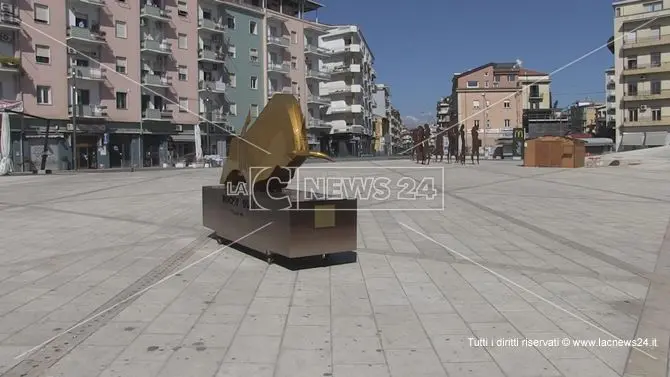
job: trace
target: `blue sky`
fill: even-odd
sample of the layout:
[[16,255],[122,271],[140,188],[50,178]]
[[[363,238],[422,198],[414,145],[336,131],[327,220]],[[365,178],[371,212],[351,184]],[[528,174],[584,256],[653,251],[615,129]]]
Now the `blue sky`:
[[[320,0],[325,7],[318,11],[319,21],[327,23],[360,25],[375,57],[375,67],[378,73],[377,82],[391,85],[392,101],[404,117],[417,117],[422,121],[434,118],[436,100],[450,93],[452,75],[491,61],[514,61],[521,58],[525,67],[549,73],[606,43],[613,32],[613,12],[610,0],[571,0],[551,1],[505,0],[420,0],[408,1],[386,0]],[[605,48],[552,76],[552,92],[560,107],[581,99],[604,100],[604,70],[613,65],[613,55]]]

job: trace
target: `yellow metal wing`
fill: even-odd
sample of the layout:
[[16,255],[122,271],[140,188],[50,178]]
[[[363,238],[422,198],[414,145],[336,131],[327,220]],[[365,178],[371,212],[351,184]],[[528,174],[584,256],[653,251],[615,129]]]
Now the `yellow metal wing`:
[[[250,182],[249,176],[250,168],[254,170],[254,184],[262,184],[278,173],[277,168],[298,168],[309,157],[331,160],[327,155],[309,150],[304,119],[298,102],[293,95],[285,94],[276,94],[270,100],[254,123],[250,125],[251,117],[249,113],[239,136],[234,138],[231,142],[229,156],[224,165],[220,182],[222,184],[229,181],[235,183],[242,181]],[[283,180],[292,178],[293,173],[290,177],[282,177]]]

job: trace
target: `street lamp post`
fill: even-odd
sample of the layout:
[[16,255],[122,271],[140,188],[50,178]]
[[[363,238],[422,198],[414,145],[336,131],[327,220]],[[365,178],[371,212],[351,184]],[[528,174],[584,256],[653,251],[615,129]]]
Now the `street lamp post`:
[[72,147],[73,161],[73,166],[74,170],[78,170],[79,164],[79,160],[77,144],[77,127],[78,105],[77,80],[76,82],[77,69],[74,66],[71,71],[72,75],[73,84],[72,95],[72,122],[73,128],[72,139],[73,149]]
[[[485,109],[484,114],[484,137],[483,139],[485,144],[488,143],[487,136],[487,128],[489,127],[488,120],[488,103],[486,97],[486,92],[481,95],[483,96],[484,108]],[[483,146],[486,148],[486,145]]]

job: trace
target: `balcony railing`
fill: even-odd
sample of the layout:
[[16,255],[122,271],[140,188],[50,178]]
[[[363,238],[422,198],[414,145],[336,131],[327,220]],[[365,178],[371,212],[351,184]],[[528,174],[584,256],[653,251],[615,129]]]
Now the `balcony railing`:
[[270,97],[275,94],[293,94],[293,91],[291,87],[284,87],[282,88],[269,88],[268,91],[268,97]]
[[105,73],[106,70],[101,68],[85,67],[79,67],[77,66],[70,69],[74,71],[76,79],[89,80],[103,80],[106,78]]
[[223,112],[217,111],[213,111],[209,112],[203,112],[199,115],[209,122],[214,123],[225,123],[227,120],[226,116]]
[[171,86],[171,81],[169,76],[163,75],[150,74],[146,74],[142,76],[142,84],[147,86],[166,87]]
[[103,6],[105,5],[105,1],[103,0],[74,0],[81,3],[86,4],[97,6]]
[[657,42],[670,43],[670,34],[663,34],[659,35],[642,37],[638,37],[634,39],[625,39],[624,37],[623,44],[623,48],[635,47],[639,45],[646,45],[653,44]]
[[638,126],[659,125],[663,124],[665,125],[670,124],[670,117],[666,116],[655,117],[649,116],[645,116],[643,117],[639,117],[636,119],[632,119],[628,117],[624,117],[624,123],[629,126]]
[[150,39],[146,39],[141,42],[141,49],[143,50],[150,51],[158,53],[166,54],[170,54],[172,51],[171,44],[166,42],[162,42]]
[[308,102],[313,103],[318,103],[325,104],[331,102],[326,97],[322,97],[317,95],[310,95],[312,94],[308,95]]
[[[0,28],[16,30],[21,28],[21,20],[18,14],[18,8],[14,7],[14,10],[4,11],[0,12]],[[12,8],[11,4],[9,8]]]
[[308,122],[308,127],[311,128],[330,128],[331,126],[330,124],[325,121],[321,119],[310,118]]
[[105,43],[105,34],[99,31],[99,26],[94,27],[90,29],[74,26],[69,26],[67,30],[67,35],[68,39],[73,39],[80,40],[88,42],[97,43]]
[[290,64],[286,63],[279,63],[269,62],[267,67],[268,71],[272,71],[284,73],[288,73],[290,70]]
[[204,29],[221,32],[223,32],[225,28],[223,24],[218,22],[216,22],[210,19],[199,19],[198,22],[198,27]]
[[203,80],[199,81],[199,90],[203,90],[215,92],[225,92],[226,86],[227,85],[223,82],[219,81],[210,81]]
[[173,119],[173,114],[171,110],[166,109],[160,110],[162,109],[145,109],[142,113],[142,118],[146,120],[169,121]]
[[70,112],[71,116],[75,116],[79,118],[103,118],[107,116],[106,106],[96,105],[91,104],[89,105],[76,105],[76,114],[73,112],[74,106],[70,104]]
[[624,92],[624,97],[634,97],[639,100],[658,98],[663,98],[670,97],[670,89],[666,89],[644,90],[639,89],[637,90],[629,90]]
[[289,47],[290,45],[290,39],[286,37],[274,36],[268,35],[267,38],[267,43],[273,45],[271,44],[278,45],[284,47]]
[[328,72],[316,70],[308,70],[307,73],[306,77],[309,78],[326,79],[326,80],[330,78],[331,74]]
[[630,71],[657,68],[666,67],[670,69],[670,62],[661,62],[655,61],[657,62],[643,63],[635,63],[629,64],[624,67],[624,71]]
[[304,51],[306,53],[311,53],[319,55],[327,55],[332,53],[332,50],[316,46],[310,45],[306,45]]
[[543,99],[543,93],[535,92],[530,92],[529,95],[529,99]]
[[221,62],[225,61],[225,54],[210,50],[203,49],[199,49],[198,56],[200,60],[206,60],[210,61]]
[[156,6],[145,4],[141,9],[140,17],[148,17],[156,19],[161,20],[167,21],[171,19],[170,12],[166,10]]

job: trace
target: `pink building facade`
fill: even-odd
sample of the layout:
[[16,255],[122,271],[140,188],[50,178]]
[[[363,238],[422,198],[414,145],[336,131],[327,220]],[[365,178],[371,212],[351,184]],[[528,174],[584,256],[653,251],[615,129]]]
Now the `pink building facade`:
[[524,77],[547,76],[545,74],[519,67],[513,63],[490,63],[453,76],[450,116],[450,124],[456,127],[465,126],[466,134],[466,143],[470,148],[472,144],[470,131],[474,126],[479,125],[479,135],[482,147],[494,147],[498,138],[509,136],[515,127],[522,127],[523,109],[532,107]]

